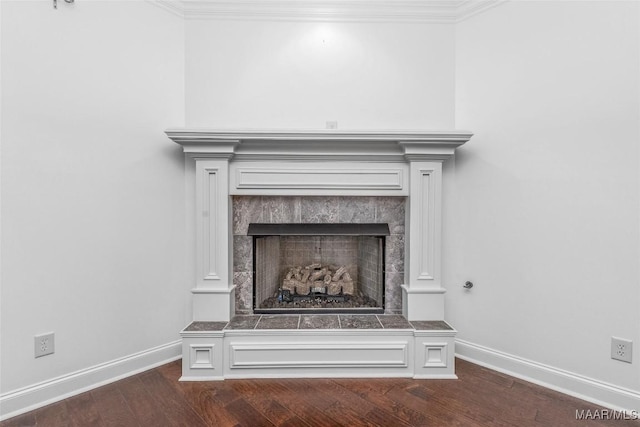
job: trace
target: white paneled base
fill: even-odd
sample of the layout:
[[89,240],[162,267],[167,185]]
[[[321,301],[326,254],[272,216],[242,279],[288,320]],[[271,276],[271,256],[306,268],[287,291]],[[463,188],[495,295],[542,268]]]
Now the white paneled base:
[[234,316],[235,308],[235,287],[220,290],[216,289],[192,289],[193,299],[193,315],[194,321],[226,321]]
[[425,289],[417,289],[411,288],[405,285],[402,285],[403,314],[407,320],[442,320],[444,317],[444,298],[445,288]]
[[456,379],[455,371],[454,348],[455,331],[415,331],[415,367],[414,378],[419,379],[434,378],[449,379]]
[[229,330],[193,333],[183,332],[183,375],[180,381],[201,381],[233,378],[362,377],[454,378],[454,345],[455,331],[379,330]]
[[183,351],[182,366],[182,376],[179,381],[205,381],[220,380],[224,379],[223,374],[223,334],[221,331],[203,332],[186,332],[182,331],[183,340],[182,347]]

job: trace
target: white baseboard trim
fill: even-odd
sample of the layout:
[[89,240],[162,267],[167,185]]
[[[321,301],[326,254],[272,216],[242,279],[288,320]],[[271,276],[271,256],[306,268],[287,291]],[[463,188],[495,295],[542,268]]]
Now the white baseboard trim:
[[181,358],[182,352],[181,339],[173,342],[156,347],[62,376],[0,395],[0,420],[4,420],[67,398],[153,368]]
[[456,357],[524,380],[601,406],[607,408],[622,411],[640,411],[640,392],[620,387],[557,368],[522,358],[463,340],[456,339],[455,343]]

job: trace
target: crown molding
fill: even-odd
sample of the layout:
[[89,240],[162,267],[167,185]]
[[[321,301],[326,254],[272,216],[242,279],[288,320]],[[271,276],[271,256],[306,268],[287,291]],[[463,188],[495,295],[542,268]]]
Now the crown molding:
[[505,2],[506,0],[145,0],[148,2],[162,8],[175,15],[185,19],[248,20],[344,22],[388,22],[453,23],[462,21]]
[[466,0],[460,1],[456,9],[456,22],[461,22],[481,13],[505,3],[510,0]]
[[185,17],[185,8],[183,0],[145,0],[146,2],[163,9],[167,11],[172,14],[184,19]]

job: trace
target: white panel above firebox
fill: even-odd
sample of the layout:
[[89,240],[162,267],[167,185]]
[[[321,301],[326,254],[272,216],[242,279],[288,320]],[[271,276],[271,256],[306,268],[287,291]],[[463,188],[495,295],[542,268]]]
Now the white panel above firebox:
[[234,195],[271,195],[275,192],[279,195],[383,195],[408,196],[408,168],[406,164],[394,162],[381,164],[373,161],[366,163],[352,162],[335,164],[337,162],[301,162],[294,166],[289,163],[261,162],[256,162],[248,166],[242,163],[231,165],[231,185],[230,192]]

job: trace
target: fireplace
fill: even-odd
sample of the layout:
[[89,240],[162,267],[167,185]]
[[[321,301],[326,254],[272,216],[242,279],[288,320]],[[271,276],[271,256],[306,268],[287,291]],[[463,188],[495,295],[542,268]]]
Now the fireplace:
[[390,234],[388,224],[376,223],[332,223],[313,224],[287,223],[283,224],[251,223],[247,232],[253,239],[253,312],[257,314],[278,313],[338,313],[383,314],[385,307],[385,259],[386,239]]
[[[441,265],[443,162],[471,137],[470,132],[388,131],[286,131],[179,129],[166,131],[171,139],[181,145],[188,159],[186,179],[194,190],[189,196],[190,223],[195,239],[188,257],[193,261],[192,322],[183,332],[183,381],[215,380],[254,377],[312,377],[377,376],[427,378],[455,378],[453,358],[456,331],[444,322],[444,287]],[[270,298],[337,303],[361,291],[385,314],[255,314],[264,300]],[[348,237],[337,232],[249,233],[249,224],[293,225],[339,227],[343,224],[386,224],[389,232],[370,232]],[[379,277],[374,282],[383,287],[365,293],[365,264],[376,258],[380,262],[370,271]],[[265,290],[254,289],[254,281],[272,282]],[[343,248],[345,257],[337,260],[331,248]],[[360,253],[371,250],[368,261],[359,257]],[[290,260],[286,252],[295,253]]]

